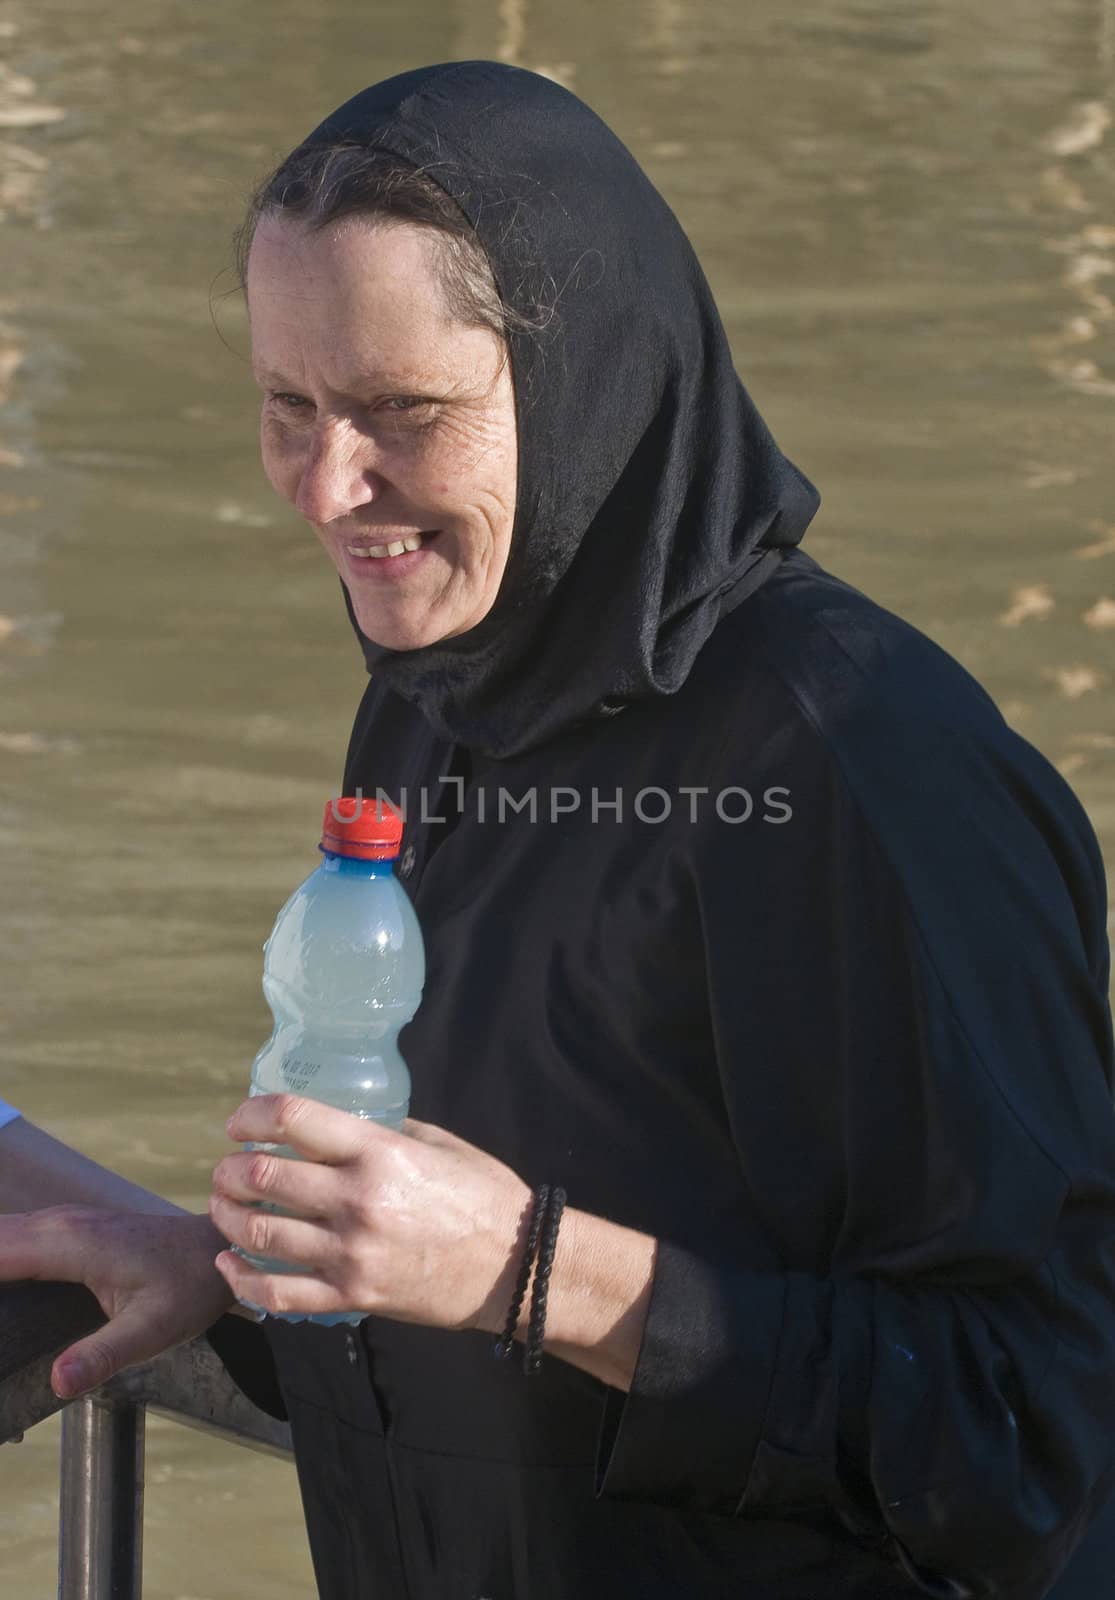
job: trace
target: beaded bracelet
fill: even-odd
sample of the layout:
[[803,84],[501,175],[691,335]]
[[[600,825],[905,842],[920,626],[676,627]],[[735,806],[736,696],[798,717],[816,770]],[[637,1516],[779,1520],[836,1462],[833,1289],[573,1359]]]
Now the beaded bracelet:
[[550,1275],[555,1253],[558,1229],[566,1199],[565,1190],[555,1186],[550,1192],[549,1201],[543,1217],[535,1269],[527,1339],[523,1367],[528,1376],[540,1371]]
[[495,1343],[494,1354],[501,1359],[510,1355],[523,1302],[533,1269],[534,1279],[523,1369],[528,1376],[540,1371],[549,1282],[555,1252],[558,1229],[566,1201],[564,1189],[543,1184],[535,1194],[523,1257],[503,1334]]
[[530,1278],[538,1245],[543,1217],[549,1198],[549,1185],[542,1185],[535,1193],[524,1253],[503,1334],[496,1342],[494,1349],[497,1357],[505,1358],[510,1355],[523,1301]]

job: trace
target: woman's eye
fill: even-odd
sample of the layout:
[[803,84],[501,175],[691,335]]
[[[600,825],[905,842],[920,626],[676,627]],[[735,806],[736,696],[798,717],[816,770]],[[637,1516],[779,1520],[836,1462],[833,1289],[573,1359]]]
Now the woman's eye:
[[280,408],[290,410],[299,410],[310,406],[311,402],[301,396],[285,392],[275,392],[268,395],[268,399]]
[[406,414],[427,415],[432,414],[433,408],[432,402],[419,396],[389,396],[382,403],[382,409],[392,415],[398,416]]

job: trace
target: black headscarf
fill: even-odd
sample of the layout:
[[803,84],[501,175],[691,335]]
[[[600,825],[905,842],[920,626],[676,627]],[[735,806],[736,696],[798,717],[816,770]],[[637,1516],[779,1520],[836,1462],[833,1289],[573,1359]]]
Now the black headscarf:
[[519,448],[518,501],[507,568],[493,609],[466,634],[405,653],[384,649],[360,634],[370,672],[421,709],[438,734],[497,758],[529,749],[576,722],[680,687],[725,605],[734,606],[778,565],[778,549],[798,543],[819,502],[815,490],[778,449],[733,369],[728,341],[706,279],[676,218],[621,142],[587,106],[552,80],[491,61],[436,65],[397,76],[357,94],[321,124],[304,144],[353,142],[381,149],[423,168],[458,204],[478,233],[505,301],[540,327],[511,337]]

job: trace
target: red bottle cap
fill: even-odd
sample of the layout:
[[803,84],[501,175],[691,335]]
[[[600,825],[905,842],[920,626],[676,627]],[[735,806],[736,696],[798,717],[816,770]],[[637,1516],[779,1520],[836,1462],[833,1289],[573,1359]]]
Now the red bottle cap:
[[343,797],[331,800],[325,805],[321,848],[333,854],[367,860],[389,860],[398,856],[402,837],[402,817],[387,801],[379,798]]

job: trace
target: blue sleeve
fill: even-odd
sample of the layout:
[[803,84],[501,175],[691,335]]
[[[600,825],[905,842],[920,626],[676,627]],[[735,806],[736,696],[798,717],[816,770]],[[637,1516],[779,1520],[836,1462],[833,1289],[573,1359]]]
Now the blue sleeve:
[[0,1099],[0,1129],[6,1126],[13,1121],[20,1117],[21,1113],[18,1109],[9,1105]]

